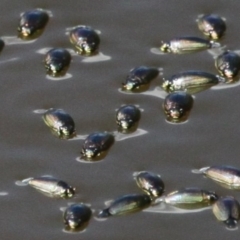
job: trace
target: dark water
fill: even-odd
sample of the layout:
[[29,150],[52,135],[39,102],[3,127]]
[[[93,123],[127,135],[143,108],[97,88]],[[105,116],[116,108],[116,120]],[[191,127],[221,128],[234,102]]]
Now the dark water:
[[[196,186],[215,191],[222,195],[232,195],[240,199],[240,193],[224,189],[207,179],[191,173],[191,169],[216,164],[226,164],[240,167],[239,158],[240,153],[239,142],[240,129],[239,125],[240,113],[239,109],[240,95],[238,86],[225,89],[209,90],[196,95],[194,106],[187,124],[175,125],[166,123],[164,114],[161,107],[163,99],[144,94],[121,94],[118,89],[132,67],[143,65],[163,68],[164,77],[182,71],[192,69],[202,70],[216,73],[212,57],[207,51],[189,55],[155,55],[150,52],[151,48],[160,46],[160,40],[167,40],[179,36],[202,36],[198,29],[195,20],[199,14],[216,13],[227,18],[227,33],[221,43],[232,50],[240,49],[239,40],[239,2],[235,1],[204,0],[195,2],[189,0],[177,1],[134,1],[77,1],[69,0],[65,2],[50,0],[46,1],[1,1],[1,23],[0,28],[2,36],[15,36],[20,13],[35,8],[51,9],[53,15],[41,37],[31,44],[14,44],[6,46],[0,55],[1,82],[0,97],[1,122],[0,129],[1,136],[0,149],[0,192],[7,192],[8,195],[0,196],[1,208],[1,224],[0,235],[3,240],[32,239],[36,240],[49,239],[120,239],[193,239],[218,239],[237,238],[239,231],[227,231],[222,223],[217,222],[210,210],[197,213],[170,214],[142,212],[123,217],[110,218],[102,223],[92,219],[85,233],[71,234],[63,233],[61,207],[66,207],[69,202],[79,201],[91,204],[93,209],[103,208],[105,201],[129,193],[140,193],[132,177],[133,171],[148,170],[161,174],[166,186],[166,192],[185,187]],[[33,113],[35,109],[61,108],[70,113],[75,120],[78,134],[84,135],[97,131],[114,131],[118,128],[115,123],[115,110],[123,104],[137,104],[144,110],[139,127],[149,132],[141,136],[116,142],[107,156],[103,161],[92,164],[84,164],[74,160],[79,156],[83,140],[65,141],[55,138],[43,122],[40,115]],[[100,50],[104,55],[111,56],[111,60],[92,63],[82,62],[83,58],[75,55],[68,72],[74,77],[60,81],[51,81],[46,78],[43,63],[44,55],[35,52],[44,48],[61,47],[72,48],[64,29],[81,24],[90,26],[101,31],[101,41]],[[14,184],[17,180],[49,174],[66,181],[78,188],[78,198],[69,201],[48,198],[29,187],[20,187]],[[153,82],[151,90],[160,84],[161,77]]]

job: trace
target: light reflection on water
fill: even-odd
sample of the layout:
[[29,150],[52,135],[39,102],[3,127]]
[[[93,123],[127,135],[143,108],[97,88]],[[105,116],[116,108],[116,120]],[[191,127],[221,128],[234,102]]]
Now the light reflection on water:
[[10,193],[7,192],[0,192],[0,196],[6,196]]
[[69,234],[80,234],[86,232],[86,229],[84,229],[80,231],[69,231],[65,229],[62,229],[62,232]]
[[212,87],[209,89],[216,90],[221,90],[231,88],[238,87],[240,85],[240,81],[238,79],[238,81],[234,83],[224,84],[220,84]]
[[135,137],[137,137],[148,133],[149,132],[143,129],[138,129],[134,132],[129,134],[124,134],[116,131],[114,132],[113,133],[115,137],[115,141],[120,141]]
[[166,203],[162,202],[157,205],[153,206],[152,206],[148,208],[143,210],[145,212],[157,213],[174,214],[184,214],[200,212],[211,209],[211,206],[198,209],[183,209],[177,208],[173,206],[167,205]]
[[34,43],[37,39],[25,41],[21,39],[16,36],[4,36],[0,38],[2,38],[2,39],[5,43],[7,45],[24,44],[29,44]]
[[[127,134],[123,134],[117,131],[112,132],[113,136],[114,134],[115,140],[116,141],[120,141],[135,137],[137,137],[148,133],[149,132],[143,129],[137,129],[135,132]],[[73,138],[68,140],[69,141],[80,140],[84,140],[89,136],[87,135],[77,135],[77,136]]]
[[46,79],[53,81],[59,81],[66,80],[72,78],[73,75],[69,73],[66,73],[65,76],[57,77],[53,77],[49,75],[46,75]]
[[158,86],[156,87],[152,90],[146,91],[147,92],[136,93],[124,91],[123,92],[121,88],[118,89],[119,92],[123,94],[130,94],[134,95],[139,94],[153,96],[158,98],[165,99],[165,98],[168,94],[168,93],[164,91],[161,87]]
[[12,58],[2,61],[0,61],[0,64],[3,64],[9,62],[15,61],[19,59],[18,57],[14,57],[16,58]]
[[161,51],[159,50],[161,49],[156,48],[152,48],[151,47],[150,52],[157,55],[166,55],[166,53],[164,53]]
[[99,52],[98,54],[93,56],[87,57],[85,57],[82,61],[82,62],[87,63],[92,63],[104,61],[107,61],[111,59],[111,57],[103,54],[104,53]]

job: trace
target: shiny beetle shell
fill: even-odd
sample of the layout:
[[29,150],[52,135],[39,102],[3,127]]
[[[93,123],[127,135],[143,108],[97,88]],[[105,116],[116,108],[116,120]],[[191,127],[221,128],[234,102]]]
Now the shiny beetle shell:
[[175,123],[178,123],[183,122],[187,120],[193,105],[194,101],[191,95],[185,92],[173,92],[175,93],[170,93],[165,99],[163,104],[163,108],[166,116],[167,121]]
[[215,14],[212,14],[208,15],[204,15],[197,20],[198,23],[198,27],[203,34],[209,37],[214,40],[217,40],[221,38],[224,34],[226,30],[226,24],[224,20],[219,16]]
[[114,136],[111,134],[107,132],[95,132],[91,134],[85,139],[81,152],[82,156],[81,158],[85,159],[86,160],[98,160],[103,158],[104,156],[105,158],[105,154],[110,148],[113,145],[114,141]]
[[145,194],[128,194],[130,195],[125,195],[113,201],[110,205],[110,206],[103,210],[99,212],[98,217],[99,218],[106,218],[110,216],[115,216],[124,215],[140,211],[150,206],[151,202],[151,197]]
[[75,136],[75,125],[74,121],[70,115],[63,110],[61,109],[57,109],[51,108],[44,113],[43,118],[44,121],[47,126],[51,129],[54,134],[60,138],[65,139],[71,138]]
[[162,86],[162,87],[166,92],[185,91],[191,94],[206,90],[207,89],[218,84],[224,80],[220,77],[216,75],[207,72],[192,70],[188,70],[190,71],[183,72],[173,75],[168,79],[164,79]]
[[134,177],[138,186],[146,193],[152,197],[150,198],[155,198],[159,197],[163,194],[164,190],[164,183],[161,178],[160,175],[158,175],[154,173],[146,171],[142,171],[137,173],[136,174],[135,172]]
[[70,198],[74,196],[75,192],[75,188],[74,188],[70,186],[65,182],[61,180],[56,179],[51,177],[39,177],[37,178],[33,178],[28,181],[28,184],[39,191],[50,197],[65,198]]
[[81,203],[77,203],[69,206],[65,211],[63,215],[63,220],[67,230],[81,231],[82,230],[86,227],[89,222],[90,218],[91,220],[92,213],[91,209],[86,205]]
[[47,52],[46,56],[44,61],[46,70],[47,70],[47,74],[53,76],[64,76],[70,64],[71,60],[71,55],[66,49],[60,48],[54,48]]
[[99,36],[95,30],[88,26],[78,26],[71,30],[70,33],[69,38],[70,36],[70,42],[74,45],[77,50],[78,53],[82,55],[93,55],[97,53],[99,47],[100,41],[100,40]]
[[193,187],[191,188],[184,188],[170,193],[164,197],[164,200],[167,204],[172,205],[179,208],[188,209],[192,209],[203,208],[208,206],[214,203],[218,198],[218,197],[215,193],[215,192],[203,190],[199,188]]
[[180,37],[171,40],[167,42],[162,42],[161,47],[160,45],[160,50],[165,53],[183,54],[188,53],[192,53],[205,50],[208,49],[218,47],[220,47],[220,44],[215,42],[200,38],[196,37]]
[[38,37],[39,36],[40,36],[49,20],[49,16],[46,11],[45,11],[41,9],[37,9],[29,11],[28,11],[22,14],[21,19],[20,17],[20,22],[18,27],[19,37],[23,39],[33,39]]
[[235,168],[235,167],[223,165],[218,165],[220,166],[215,166],[205,167],[199,170],[199,173],[201,173],[205,176],[213,180],[218,183],[222,186],[229,189],[240,189],[240,169]]
[[1,38],[0,40],[0,53],[2,51],[5,45],[5,43]]
[[225,196],[227,197],[222,197],[217,201],[214,203],[212,209],[215,216],[218,220],[224,222],[229,229],[233,229],[237,227],[237,221],[239,220],[240,216],[240,207],[239,203],[235,198],[230,196]]
[[118,109],[116,115],[116,122],[119,127],[119,131],[124,133],[126,131],[135,128],[136,125],[136,128],[141,117],[141,112],[138,107],[137,107],[133,105],[125,105]]
[[157,68],[142,66],[138,67],[137,67],[130,71],[129,75],[127,76],[126,80],[122,85],[122,90],[129,91],[134,91],[139,92],[147,90],[149,87],[150,82],[158,76],[159,72],[159,71]]
[[237,76],[240,70],[240,56],[234,52],[232,51],[227,51],[219,55],[215,60],[215,66],[221,75],[226,78],[231,79]]

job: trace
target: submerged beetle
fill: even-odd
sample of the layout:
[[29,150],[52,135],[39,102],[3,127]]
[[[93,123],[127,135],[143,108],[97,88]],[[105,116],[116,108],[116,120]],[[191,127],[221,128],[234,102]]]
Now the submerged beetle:
[[230,196],[225,196],[227,197],[222,197],[217,201],[214,204],[212,208],[213,212],[215,216],[218,220],[223,222],[226,224],[227,228],[232,229],[237,228],[237,221],[239,220],[240,216],[240,207],[239,203],[235,198]]
[[62,139],[69,139],[75,136],[75,125],[74,121],[70,115],[63,110],[61,109],[57,109],[51,108],[45,112],[43,116],[43,119],[46,125],[52,130],[53,134],[57,136]]
[[207,89],[224,81],[225,80],[216,75],[202,71],[190,70],[189,71],[183,72],[173,75],[168,79],[164,79],[162,86],[162,87],[166,92],[185,91],[191,94],[206,90]]
[[198,23],[198,27],[203,33],[205,35],[209,37],[214,40],[220,39],[224,34],[226,30],[226,25],[224,20],[219,16],[215,14],[211,14],[209,15],[204,15],[200,17],[197,21]]
[[75,192],[76,189],[70,186],[65,182],[61,180],[53,178],[54,177],[46,177],[42,176],[44,177],[33,178],[29,179],[28,184],[39,191],[50,197],[63,198],[70,198],[74,196]]
[[146,171],[142,171],[140,172],[134,173],[134,177],[138,186],[145,192],[151,196],[151,198],[155,198],[159,197],[163,194],[164,190],[164,183],[161,178],[161,176],[151,172]]
[[234,167],[230,166],[223,165],[219,165],[217,166],[211,166],[202,168],[198,170],[192,170],[193,173],[202,174],[207,177],[213,180],[218,183],[222,186],[229,189],[240,189],[240,170]]
[[141,116],[141,112],[138,107],[137,107],[133,105],[125,105],[118,109],[116,115],[116,122],[119,127],[119,131],[123,133],[126,133],[130,131],[131,130],[136,130],[137,126]]
[[226,78],[231,79],[237,76],[240,70],[240,56],[234,52],[232,51],[225,51],[225,52],[218,56],[215,60],[215,66],[221,75]]
[[36,9],[34,10],[28,11],[22,14],[20,20],[19,26],[18,27],[19,37],[23,39],[34,39],[41,35],[45,27],[49,20],[49,16],[47,12],[41,9]]
[[192,209],[203,208],[209,206],[215,202],[218,198],[218,197],[215,192],[203,190],[199,188],[193,187],[189,188],[184,188],[180,190],[172,192],[165,196],[163,199],[167,204],[172,205],[179,208],[188,209]]
[[107,132],[95,132],[91,134],[85,139],[81,152],[82,156],[80,157],[86,160],[99,160],[105,157],[105,156],[107,152],[113,144],[114,142],[114,136],[111,134]]
[[188,53],[192,53],[218,47],[220,47],[220,44],[213,41],[211,41],[204,39],[196,37],[180,37],[171,40],[167,42],[162,42],[161,47],[160,45],[160,50],[165,53],[183,54]]
[[46,56],[44,61],[46,70],[47,70],[47,74],[55,77],[60,76],[64,76],[70,64],[71,60],[71,55],[66,49],[60,48],[54,48],[47,52]]
[[139,92],[147,90],[151,81],[158,76],[159,72],[160,71],[156,68],[143,66],[142,66],[132,69],[126,79],[125,83],[122,84],[122,90]]
[[86,205],[82,203],[76,203],[78,204],[73,204],[68,207],[65,211],[63,215],[63,220],[67,230],[81,231],[82,230],[87,227],[89,220],[91,219],[92,213],[91,209]]
[[168,122],[178,123],[186,121],[192,108],[194,101],[191,95],[185,92],[172,92],[174,93],[170,93],[165,99],[163,104],[163,108]]
[[106,218],[111,216],[115,216],[124,215],[140,211],[150,206],[151,202],[151,197],[145,194],[128,194],[130,195],[125,195],[117,199],[112,201],[109,206],[105,209],[100,211],[98,215],[98,218]]
[[70,31],[70,35],[69,36],[70,38],[70,42],[74,45],[77,50],[78,53],[82,55],[93,55],[97,53],[99,47],[100,41],[100,40],[99,36],[95,30],[88,26],[77,26]]

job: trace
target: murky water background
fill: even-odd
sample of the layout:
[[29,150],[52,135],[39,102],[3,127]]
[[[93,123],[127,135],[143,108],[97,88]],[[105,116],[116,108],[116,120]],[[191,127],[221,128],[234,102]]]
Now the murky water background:
[[[195,20],[199,14],[216,13],[227,18],[227,33],[221,43],[232,50],[240,49],[238,2],[233,0],[171,1],[135,1],[79,1],[69,0],[65,2],[48,0],[49,1],[1,1],[1,36],[15,36],[20,13],[35,8],[43,8],[51,10],[53,14],[42,36],[35,42],[28,44],[14,44],[6,46],[0,56],[1,81],[0,98],[1,123],[0,164],[1,239],[5,240],[32,239],[36,240],[49,239],[122,239],[201,239],[236,239],[240,231],[227,231],[222,223],[217,222],[210,210],[200,212],[176,214],[142,212],[127,216],[111,218],[103,222],[98,222],[93,217],[85,233],[69,234],[63,232],[62,213],[60,209],[69,203],[79,201],[91,204],[94,210],[103,209],[105,201],[129,193],[141,193],[132,178],[133,171],[148,170],[161,174],[166,186],[166,192],[185,187],[194,186],[216,191],[220,195],[232,195],[240,199],[240,193],[224,189],[208,179],[191,173],[191,169],[217,164],[227,164],[239,167],[240,101],[239,86],[223,89],[209,90],[196,95],[194,107],[186,124],[175,125],[166,123],[164,114],[161,107],[163,99],[145,94],[122,94],[118,90],[128,73],[133,67],[144,65],[163,68],[163,75],[168,76],[181,71],[193,69],[216,72],[212,57],[207,51],[188,55],[156,55],[150,52],[151,48],[160,46],[160,41],[180,36],[202,36],[197,27]],[[138,104],[144,111],[138,128],[149,132],[140,136],[116,142],[104,160],[93,164],[84,164],[75,160],[79,156],[83,140],[65,141],[55,138],[43,122],[40,115],[32,112],[37,109],[62,108],[75,119],[78,134],[85,135],[95,131],[114,131],[118,128],[115,123],[115,110],[123,104]],[[99,62],[84,62],[82,57],[74,56],[68,72],[73,77],[60,81],[52,81],[46,78],[43,62],[44,55],[37,53],[40,49],[56,47],[72,48],[64,29],[80,24],[88,25],[101,31],[101,41],[100,50],[104,55],[111,56],[111,60]],[[79,189],[77,199],[65,200],[48,198],[29,187],[22,187],[15,185],[15,181],[36,176],[51,175],[66,181]],[[159,85],[161,76],[152,83],[150,91]]]

